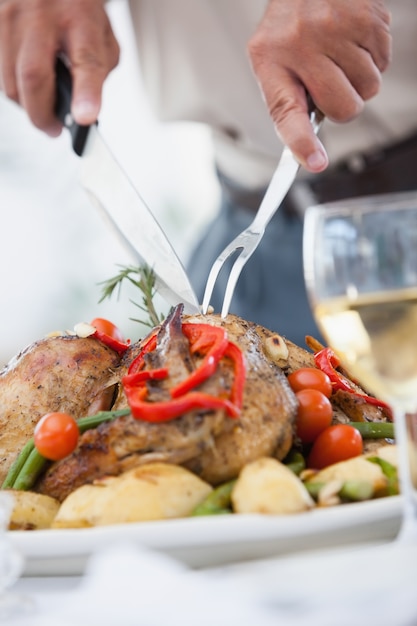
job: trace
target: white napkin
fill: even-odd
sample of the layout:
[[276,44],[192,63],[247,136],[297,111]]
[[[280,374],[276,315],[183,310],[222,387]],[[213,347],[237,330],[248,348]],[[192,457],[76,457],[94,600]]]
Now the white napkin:
[[276,619],[275,623],[292,626],[417,626],[417,543],[392,543],[380,545],[366,545],[306,553],[288,557],[232,566],[223,569],[220,573],[247,597],[250,593],[258,606],[269,607]]
[[39,615],[16,619],[7,626],[169,626],[179,624],[183,626],[231,626],[235,623],[244,626],[260,625],[258,607],[241,600],[238,589],[233,589],[229,583],[218,582],[211,576],[205,577],[167,556],[128,544],[119,544],[92,557],[79,589],[63,596],[58,610],[44,611]]
[[326,551],[226,567],[214,570],[194,571],[167,556],[128,544],[115,546],[92,557],[79,589],[62,595],[61,603],[54,602],[55,609],[11,622],[7,626],[257,626],[381,626],[410,626],[417,623],[417,544],[402,546],[395,544]]

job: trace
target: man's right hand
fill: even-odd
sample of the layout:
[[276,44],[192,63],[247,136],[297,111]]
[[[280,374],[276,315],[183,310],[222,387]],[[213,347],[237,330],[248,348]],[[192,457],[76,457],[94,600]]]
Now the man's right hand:
[[55,95],[55,60],[58,53],[64,53],[70,62],[73,84],[72,114],[79,124],[91,124],[97,119],[101,105],[101,97],[104,80],[119,61],[119,47],[112,30],[104,5],[104,0],[0,0],[0,88],[8,97],[21,105],[27,112],[33,124],[51,136],[58,136],[63,126],[54,115]]

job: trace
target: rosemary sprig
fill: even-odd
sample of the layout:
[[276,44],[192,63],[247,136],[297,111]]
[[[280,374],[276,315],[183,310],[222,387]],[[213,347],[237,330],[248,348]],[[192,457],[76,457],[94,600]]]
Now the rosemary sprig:
[[153,271],[149,266],[144,265],[142,266],[118,266],[122,268],[119,273],[113,277],[101,283],[102,287],[102,295],[99,302],[111,297],[116,289],[118,290],[118,297],[119,297],[122,284],[124,280],[128,281],[140,290],[142,294],[142,305],[131,300],[130,301],[148,316],[148,319],[144,319],[129,318],[151,328],[160,324],[163,320],[164,316],[158,314],[155,308],[153,300],[157,291],[155,284],[155,275]]

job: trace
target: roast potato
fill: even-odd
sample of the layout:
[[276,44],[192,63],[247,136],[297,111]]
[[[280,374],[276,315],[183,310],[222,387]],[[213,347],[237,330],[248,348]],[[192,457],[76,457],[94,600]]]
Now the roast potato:
[[387,445],[381,446],[366,455],[366,457],[377,457],[382,459],[386,461],[395,467],[398,467],[398,450],[396,445],[391,444]]
[[212,489],[210,485],[180,466],[163,463],[149,463],[128,471],[116,477],[107,477],[97,480],[92,484],[84,485],[75,490],[64,500],[52,525],[52,528],[85,527],[185,517],[205,498]]
[[289,514],[296,513],[310,509],[314,506],[314,502],[300,479],[288,468],[276,459],[264,457],[245,466],[240,473],[231,495],[233,510],[237,513]]
[[333,464],[315,473],[312,477],[308,479],[308,484],[313,484],[322,485],[317,497],[319,505],[327,506],[340,504],[341,499],[338,495],[344,484],[349,483],[363,484],[366,488],[366,494],[365,499],[382,496],[386,495],[388,480],[384,474],[382,468],[378,464],[368,461],[366,457],[362,455],[350,459]]
[[7,490],[7,493],[11,495],[13,500],[13,506],[9,522],[9,530],[34,530],[50,528],[51,525],[60,507],[60,503],[55,499],[46,495],[36,493],[28,491],[12,490]]

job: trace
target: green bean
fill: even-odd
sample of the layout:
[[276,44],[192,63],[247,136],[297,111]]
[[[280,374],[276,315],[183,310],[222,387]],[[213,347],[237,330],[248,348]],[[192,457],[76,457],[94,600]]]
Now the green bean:
[[396,467],[384,459],[376,456],[374,457],[368,457],[368,461],[378,464],[381,468],[388,481],[387,488],[387,495],[395,495],[399,494],[398,472]]
[[20,473],[30,454],[34,448],[34,442],[31,438],[26,444],[10,468],[6,477],[1,487],[3,489],[12,488],[18,475]]
[[228,515],[233,514],[233,511],[229,508],[224,507],[224,508],[218,507],[220,508],[213,508],[204,512],[205,511],[198,512],[194,512],[193,511],[192,516],[207,516],[212,515],[210,516],[219,515]]
[[12,488],[18,490],[28,490],[35,484],[36,480],[44,468],[47,461],[37,450],[34,447],[23,466],[14,483]]
[[355,501],[362,501],[371,499],[374,493],[374,489],[372,484],[370,482],[357,480],[347,480],[342,486],[338,494],[342,500]]
[[[373,495],[373,488],[372,484],[366,481],[348,480],[343,483],[337,494],[342,500],[349,501],[361,501],[371,499]],[[318,500],[320,491],[325,487],[326,483],[320,482],[309,481],[304,484],[311,497],[316,501]]]
[[304,485],[310,495],[313,499],[317,501],[319,494],[320,490],[325,486],[325,483],[319,482],[305,482]]
[[303,455],[299,451],[295,450],[291,450],[290,452],[284,460],[284,464],[290,469],[298,476],[305,469],[306,465],[305,459]]
[[195,508],[191,514],[193,516],[215,515],[231,513],[231,496],[233,488],[237,480],[233,480],[219,486],[211,491],[209,495]]
[[108,421],[130,414],[130,409],[122,409],[115,411],[101,411],[94,415],[81,418],[77,421],[78,426],[81,433],[82,433],[89,429],[95,428],[103,422]]
[[347,422],[352,426],[356,428],[361,434],[363,439],[386,438],[393,439],[395,435],[394,430],[394,424],[389,422]]

